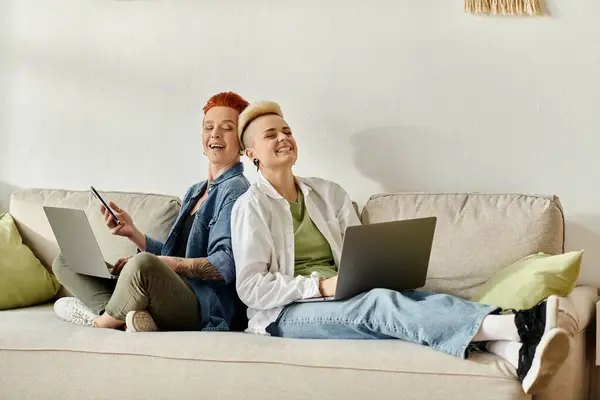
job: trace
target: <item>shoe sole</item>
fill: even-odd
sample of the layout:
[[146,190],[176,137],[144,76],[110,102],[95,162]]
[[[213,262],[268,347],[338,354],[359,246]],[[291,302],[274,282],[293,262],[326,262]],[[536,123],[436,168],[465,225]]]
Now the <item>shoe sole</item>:
[[546,305],[546,318],[545,325],[544,334],[557,327],[558,322],[559,304],[559,299],[557,295],[552,295],[547,298]]
[[[139,312],[133,311],[129,311],[126,316],[126,332],[157,332],[158,328],[153,320],[149,315],[146,318],[146,315]],[[145,320],[137,325],[141,325],[146,329],[141,329],[139,330],[135,328],[134,319],[137,316]]]
[[565,330],[558,328],[554,328],[542,337],[536,349],[534,357],[529,371],[523,380],[522,386],[526,394],[536,394],[546,387],[569,355],[569,346],[570,346],[568,334]]

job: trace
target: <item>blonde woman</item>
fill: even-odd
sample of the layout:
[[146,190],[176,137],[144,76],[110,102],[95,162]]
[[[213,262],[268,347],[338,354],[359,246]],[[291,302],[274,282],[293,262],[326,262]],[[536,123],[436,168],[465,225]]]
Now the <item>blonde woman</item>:
[[502,315],[493,307],[447,295],[415,290],[399,292],[385,289],[376,289],[342,301],[297,302],[301,300],[335,295],[338,266],[345,227],[360,224],[347,192],[336,183],[318,178],[295,177],[291,169],[298,157],[298,146],[278,104],[271,102],[258,102],[248,106],[240,116],[238,130],[244,152],[260,170],[259,179],[237,201],[232,212],[232,242],[237,273],[236,289],[240,298],[248,307],[249,332],[284,337],[312,339],[399,339],[426,346],[457,357],[467,358],[473,343],[507,360],[516,368],[524,390],[528,394],[536,393],[545,387],[567,357],[570,346],[566,332],[557,327],[558,300],[555,295],[530,310]]

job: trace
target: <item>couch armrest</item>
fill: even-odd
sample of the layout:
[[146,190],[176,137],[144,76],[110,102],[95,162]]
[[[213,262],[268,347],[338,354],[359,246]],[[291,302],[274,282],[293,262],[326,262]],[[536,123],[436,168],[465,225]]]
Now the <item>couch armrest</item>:
[[597,288],[588,286],[579,286],[574,288],[568,296],[559,298],[559,326],[574,336],[586,329],[596,314],[596,304],[599,299]]

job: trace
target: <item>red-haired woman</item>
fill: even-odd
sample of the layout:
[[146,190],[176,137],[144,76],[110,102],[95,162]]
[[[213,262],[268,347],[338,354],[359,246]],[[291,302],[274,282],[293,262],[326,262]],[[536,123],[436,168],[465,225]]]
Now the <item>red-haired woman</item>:
[[91,327],[122,329],[133,332],[164,330],[228,330],[244,328],[235,323],[243,320],[245,312],[235,290],[235,268],[231,246],[230,221],[232,205],[248,189],[249,183],[243,174],[243,165],[240,161],[240,145],[237,134],[238,117],[248,104],[243,98],[231,91],[211,97],[204,108],[202,143],[208,162],[208,179],[192,185],[185,194],[179,215],[164,243],[152,238],[138,230],[129,214],[114,203],[109,203],[121,223],[116,225],[106,208],[100,207],[107,225],[113,234],[125,237],[136,245],[138,252],[133,258],[117,260],[112,272],[119,275],[117,281],[74,273],[61,254],[53,262],[53,270],[58,279],[74,297],[63,297],[54,304],[55,313],[65,321]]

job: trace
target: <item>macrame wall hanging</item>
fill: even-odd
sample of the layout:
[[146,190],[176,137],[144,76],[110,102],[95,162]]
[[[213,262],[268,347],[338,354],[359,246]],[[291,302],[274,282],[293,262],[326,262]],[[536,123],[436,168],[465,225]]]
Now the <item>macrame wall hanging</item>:
[[476,14],[514,15],[524,15],[535,16],[542,15],[543,11],[540,4],[541,0],[464,0],[464,7],[466,12]]

